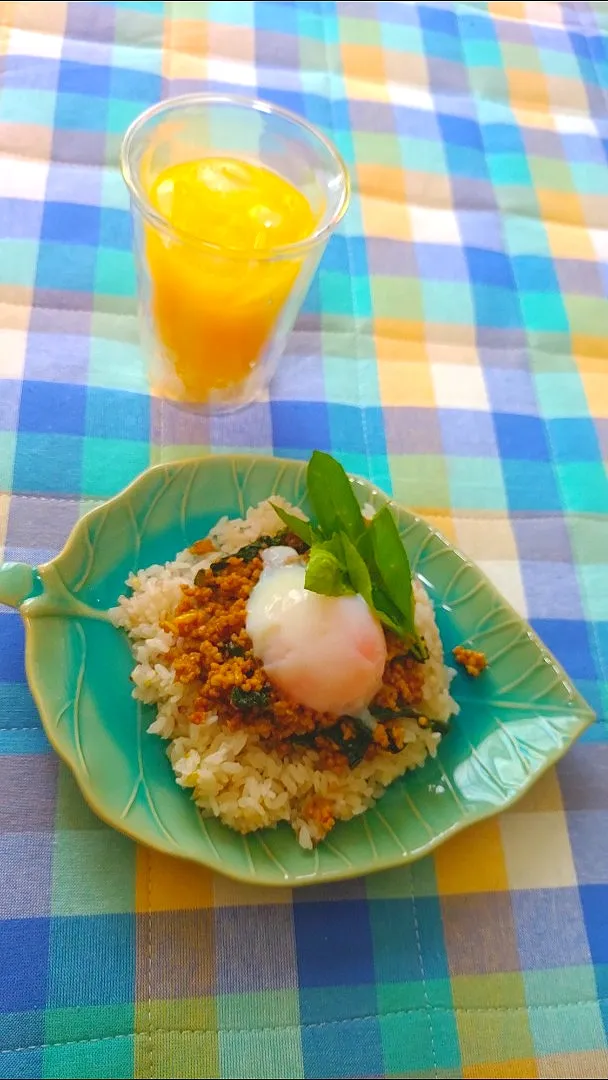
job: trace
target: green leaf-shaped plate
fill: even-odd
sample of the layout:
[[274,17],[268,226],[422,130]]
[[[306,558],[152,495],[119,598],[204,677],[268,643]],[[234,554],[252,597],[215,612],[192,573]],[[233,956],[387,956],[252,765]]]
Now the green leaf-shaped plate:
[[[430,526],[401,507],[394,507],[411,564],[432,595],[446,652],[465,640],[487,654],[491,668],[477,681],[458,673],[452,689],[462,709],[434,759],[394,783],[375,807],[347,823],[340,823],[314,852],[302,851],[287,825],[242,837],[215,820],[204,820],[185,791],[176,786],[163,740],[145,733],[154,712],[132,700],[129,676],[133,661],[126,636],[112,626],[104,613],[117,602],[129,571],[174,558],[175,553],[205,534],[221,515],[241,516],[249,506],[277,493],[306,510],[305,466],[300,462],[248,456],[220,456],[158,466],[145,473],[121,494],[82,518],[60,556],[36,570],[17,563],[0,567],[0,600],[20,607],[27,629],[26,672],[49,739],[74,774],[87,802],[104,821],[135,839],[167,853],[199,862],[238,879],[269,885],[298,885],[345,878],[403,864],[427,853],[452,834],[510,805],[561,755],[593,719],[592,712],[550,654],[482,573]],[[389,501],[364,480],[352,479],[358,499],[378,507]]]

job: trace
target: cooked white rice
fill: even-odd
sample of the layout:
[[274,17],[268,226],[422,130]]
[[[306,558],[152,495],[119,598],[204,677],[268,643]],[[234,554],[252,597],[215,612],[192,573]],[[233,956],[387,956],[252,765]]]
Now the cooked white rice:
[[[114,623],[128,631],[135,659],[133,696],[144,703],[156,705],[157,714],[148,731],[170,741],[167,751],[179,785],[190,790],[202,813],[215,816],[242,834],[285,821],[290,822],[302,847],[309,848],[322,836],[316,823],[305,817],[304,806],[314,794],[330,801],[334,818],[344,821],[364,811],[398,775],[423,764],[428,754],[434,756],[441,736],[413,720],[406,722],[406,746],[397,754],[380,752],[341,775],[319,767],[319,751],[296,746],[288,763],[277,752],[264,749],[257,735],[241,730],[233,733],[220,727],[217,716],[209,713],[204,724],[190,724],[187,719],[194,689],[175,680],[172,670],[162,660],[175,641],[172,635],[159,626],[181,600],[181,585],[192,584],[197,571],[222,555],[234,553],[263,534],[274,535],[284,527],[268,500],[249,510],[244,519],[221,519],[209,533],[219,553],[198,558],[187,549],[163,566],[155,565],[130,576],[127,581],[129,592],[110,613]],[[424,693],[421,710],[439,720],[446,720],[459,709],[448,691],[453,671],[444,665],[442,647],[431,602],[420,581],[414,581],[416,627],[428,645],[430,657],[425,666]],[[299,511],[276,495],[272,501],[303,517]]]

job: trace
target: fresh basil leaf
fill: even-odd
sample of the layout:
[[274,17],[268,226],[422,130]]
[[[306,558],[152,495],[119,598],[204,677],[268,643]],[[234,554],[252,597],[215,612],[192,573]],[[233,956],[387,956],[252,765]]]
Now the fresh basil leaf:
[[395,633],[401,638],[408,636],[408,632],[405,626],[402,614],[396,606],[386,594],[382,587],[372,584],[372,596],[373,606],[381,622]]
[[339,531],[343,531],[355,544],[365,530],[365,523],[351,484],[342,466],[332,456],[320,451],[314,451],[309,462],[307,470],[307,485],[309,498],[320,528],[326,539]]
[[416,635],[414,640],[410,646],[409,653],[415,660],[421,663],[425,663],[430,657],[430,651],[423,636]]
[[362,596],[369,606],[373,608],[372,589],[372,583],[367,565],[356,547],[345,533],[340,533],[344,557],[344,561],[349,578],[355,592]]
[[274,546],[281,546],[284,542],[284,532],[274,536],[262,535],[256,540],[242,547],[235,553],[235,557],[241,559],[246,563],[252,561],[261,551]]
[[305,577],[305,589],[327,596],[334,596],[351,595],[354,591],[349,583],[345,568],[340,559],[331,548],[336,546],[332,541],[327,543],[315,544],[311,549]]
[[414,617],[414,602],[410,564],[395,521],[388,506],[384,506],[376,513],[369,527],[375,563],[381,578],[387,596],[401,614],[400,621],[405,632],[415,636]]
[[243,690],[239,685],[232,688],[230,699],[233,706],[241,711],[246,711],[257,708],[264,708],[268,705],[270,698],[270,687],[266,686],[259,690]]
[[292,736],[290,741],[296,744],[317,748],[317,738],[332,743],[339,752],[344,755],[351,770],[362,760],[373,739],[372,731],[360,722],[359,718],[345,715],[334,724],[329,727],[315,730],[301,735]]
[[301,539],[308,547],[312,546],[316,539],[320,538],[320,535],[309,522],[302,519],[288,512],[278,505],[271,503],[275,512],[288,529]]

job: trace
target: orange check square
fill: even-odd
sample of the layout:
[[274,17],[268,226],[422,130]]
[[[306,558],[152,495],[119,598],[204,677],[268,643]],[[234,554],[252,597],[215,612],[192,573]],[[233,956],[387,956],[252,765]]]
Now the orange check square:
[[[399,361],[392,360],[378,365],[378,374],[380,393],[383,404],[390,406],[431,407],[435,406],[434,390],[429,365],[421,362],[407,360]],[[407,350],[407,343],[404,343],[404,351]]]
[[192,20],[172,20],[168,19],[165,24],[164,44],[165,48],[202,57],[207,52],[207,26],[205,22]]
[[20,2],[2,4],[3,12],[3,22],[9,22],[14,27],[33,32],[42,32],[47,34],[64,35],[68,5],[64,2],[48,3],[43,0],[31,2],[27,0]]
[[192,863],[165,855],[151,849],[137,847],[136,897],[136,911],[141,912],[151,912],[206,908],[213,907],[213,876],[210,870]]
[[608,376],[608,369],[606,363],[608,359],[608,338],[589,334],[572,334],[572,352],[580,372],[600,373]]
[[435,864],[438,892],[444,895],[450,895],[477,892],[495,892],[508,890],[508,879],[504,856],[499,822],[495,819],[488,819],[469,828],[441,846],[435,854]]
[[527,1059],[514,1059],[507,1061],[486,1063],[463,1068],[463,1077],[467,1080],[486,1080],[489,1076],[496,1080],[534,1080],[539,1076],[535,1059],[529,1058]]
[[341,54],[344,74],[345,78],[360,79],[382,85],[386,80],[386,74],[384,62],[384,52],[379,46],[342,43],[341,48]]
[[530,71],[521,69],[507,69],[506,76],[509,89],[509,97],[514,110],[519,106],[532,107],[542,113],[548,112],[550,107],[550,96],[546,76],[541,72]]
[[249,28],[241,26],[236,34],[233,27],[211,22],[207,23],[207,42],[209,53],[213,58],[226,59],[244,62],[252,62],[255,56],[254,32]]

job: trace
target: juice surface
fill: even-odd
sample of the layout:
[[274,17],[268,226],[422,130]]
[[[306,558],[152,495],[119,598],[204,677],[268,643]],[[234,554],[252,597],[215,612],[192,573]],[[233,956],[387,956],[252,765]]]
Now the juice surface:
[[148,225],[146,233],[146,251],[152,286],[152,305],[155,331],[181,385],[180,395],[184,400],[205,402],[212,390],[221,390],[243,381],[255,365],[273,331],[301,265],[301,258],[277,261],[258,260],[259,255],[304,239],[313,233],[317,222],[306,197],[285,179],[262,166],[235,159],[212,157],[172,166],[158,175],[149,193],[151,203],[179,232],[217,246],[217,251],[192,244],[168,241]]

